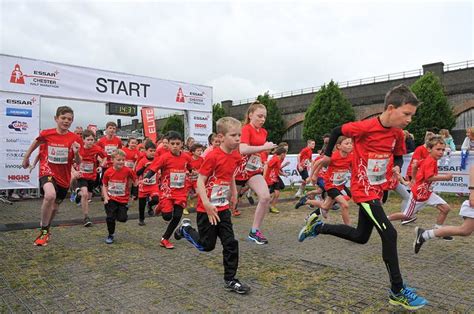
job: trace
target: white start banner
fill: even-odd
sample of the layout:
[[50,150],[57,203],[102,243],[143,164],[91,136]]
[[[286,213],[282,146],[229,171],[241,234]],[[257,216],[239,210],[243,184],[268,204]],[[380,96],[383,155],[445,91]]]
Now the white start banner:
[[179,110],[188,110],[212,112],[212,87],[187,83],[101,70],[58,63],[0,54],[0,90],[5,91],[82,100],[131,104]]
[[199,143],[203,145],[208,145],[208,137],[212,132],[212,113],[200,112],[192,111],[188,111],[186,118],[188,135],[194,138],[195,142]]
[[[30,145],[39,134],[39,118],[40,96],[12,93],[0,92],[0,189],[33,188],[38,188],[38,168],[34,169],[30,174],[30,169],[22,169],[22,163],[23,157]],[[32,163],[37,153],[37,152],[31,158]]]

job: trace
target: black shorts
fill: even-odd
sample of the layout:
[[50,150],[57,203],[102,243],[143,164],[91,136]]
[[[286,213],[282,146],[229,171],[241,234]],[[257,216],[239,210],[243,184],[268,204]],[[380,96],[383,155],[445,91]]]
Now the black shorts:
[[299,172],[302,179],[305,180],[309,177],[309,175],[307,170],[305,167],[305,169]]
[[56,192],[56,196],[55,203],[59,204],[65,199],[68,192],[69,187],[65,187],[59,186],[53,176],[44,176],[39,179],[40,185],[40,191],[44,196],[44,191],[43,187],[47,182],[52,183],[54,187]]
[[95,182],[94,180],[90,180],[82,178],[78,178],[80,179],[77,179],[77,183],[79,188],[86,187],[87,187],[88,191],[88,192],[92,192],[95,186]]
[[285,188],[285,184],[284,183],[280,177],[278,177],[278,182],[273,183],[273,184],[268,186],[270,195],[271,194],[274,193],[275,190],[279,190],[280,191],[284,189]]
[[341,192],[336,188],[332,188],[327,191],[327,195],[333,199],[337,198],[336,197],[341,195],[342,196]]
[[116,201],[112,200],[109,200],[107,204],[104,205],[107,217],[107,220],[113,220],[113,221],[117,220],[120,222],[126,222],[128,218],[128,204],[120,203]]
[[248,179],[246,180],[235,180],[237,186],[239,186],[244,187],[248,181]]

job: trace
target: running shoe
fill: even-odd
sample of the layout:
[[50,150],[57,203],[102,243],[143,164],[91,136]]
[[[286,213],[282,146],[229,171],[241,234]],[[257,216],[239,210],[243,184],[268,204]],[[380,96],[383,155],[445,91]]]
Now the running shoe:
[[146,224],[144,220],[140,220],[140,218],[138,224],[140,226],[145,226]]
[[105,243],[108,244],[112,244],[114,241],[114,235],[108,235],[106,239],[105,238]]
[[338,203],[334,203],[332,207],[332,210],[339,210],[340,209],[340,205]]
[[401,225],[406,225],[416,221],[417,219],[417,217],[415,216],[412,217],[406,220],[402,220],[401,223]]
[[169,240],[165,239],[162,238],[160,242],[160,246],[165,248],[168,249],[173,249],[174,247],[174,246]]
[[417,295],[412,289],[402,288],[399,293],[395,294],[390,289],[389,298],[389,303],[392,305],[399,305],[403,307],[408,310],[416,310],[428,304],[427,300],[422,297]]
[[277,214],[281,212],[275,207],[271,206],[270,206],[269,211],[270,213],[274,213]]
[[84,227],[89,227],[92,225],[92,221],[91,220],[87,215],[84,219],[83,223]]
[[50,238],[50,235],[48,231],[49,230],[43,229],[40,231],[40,235],[35,239],[34,244],[36,246],[47,246]]
[[295,209],[301,208],[300,207],[305,205],[307,200],[307,198],[308,197],[305,196],[301,197],[297,203],[296,202]]
[[252,205],[256,204],[255,203],[255,201],[251,195],[247,194],[246,196],[248,200],[248,202]]
[[76,194],[75,192],[71,192],[70,198],[70,202],[75,202]]
[[451,236],[446,236],[441,238],[444,240],[447,241],[452,241],[455,239]]
[[258,230],[255,232],[250,231],[249,236],[248,234],[248,239],[260,245],[267,244],[268,244],[268,241],[264,235]]
[[311,237],[316,237],[319,233],[317,229],[317,227],[323,225],[323,223],[320,219],[319,215],[315,214],[317,213],[312,213],[311,215],[306,218],[306,222],[302,229],[300,231],[298,235],[298,240],[299,242],[303,242],[306,238]]
[[241,212],[237,209],[233,210],[232,211],[232,216],[237,217],[235,216],[240,216],[241,214]]
[[416,237],[414,241],[413,246],[415,254],[417,254],[419,251],[421,247],[426,240],[424,239],[422,235],[425,230],[425,229],[418,227],[415,228]]
[[183,230],[184,227],[191,226],[191,220],[186,218],[182,220],[181,223],[175,231],[174,234],[174,238],[177,240],[179,240],[183,238],[184,237]]
[[226,281],[225,282],[225,286],[224,288],[228,291],[237,292],[235,293],[242,294],[246,294],[251,290],[250,287],[245,284],[241,283],[238,279],[232,279],[234,280]]
[[75,194],[76,195],[74,200],[76,204],[80,204],[81,202],[81,194],[79,193],[80,189],[78,189],[80,188],[76,189]]

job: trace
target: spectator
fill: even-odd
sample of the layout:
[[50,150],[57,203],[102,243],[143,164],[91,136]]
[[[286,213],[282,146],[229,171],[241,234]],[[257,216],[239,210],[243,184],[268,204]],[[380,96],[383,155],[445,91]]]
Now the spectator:
[[439,133],[445,142],[446,144],[446,148],[449,148],[451,152],[455,152],[456,150],[455,144],[453,139],[449,132],[449,130],[445,129],[441,129]]
[[473,151],[474,149],[474,127],[469,127],[471,128],[467,128],[466,133],[466,138],[465,138],[461,148],[463,150],[468,150]]

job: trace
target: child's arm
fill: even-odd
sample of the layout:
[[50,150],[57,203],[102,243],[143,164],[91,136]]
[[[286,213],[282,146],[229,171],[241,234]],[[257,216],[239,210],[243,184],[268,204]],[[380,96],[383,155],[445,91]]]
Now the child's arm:
[[452,174],[448,174],[444,175],[435,175],[430,177],[426,179],[427,182],[442,181],[448,181],[452,180],[453,176]]
[[251,146],[245,143],[240,143],[239,148],[240,153],[243,155],[248,155],[252,154],[257,153],[275,148],[277,145],[271,142],[267,142],[263,145],[259,146]]
[[199,174],[197,181],[197,189],[198,197],[200,197],[206,210],[206,212],[208,216],[209,222],[213,225],[217,225],[217,223],[221,221],[220,220],[216,207],[211,203],[208,197],[206,192],[205,183],[208,177],[201,174]]
[[22,167],[25,169],[27,169],[30,165],[29,159],[34,150],[36,150],[42,143],[38,141],[35,139],[28,149],[24,156],[22,163]]
[[237,190],[237,186],[235,182],[235,176],[233,176],[231,181],[230,184],[230,191],[231,193],[230,198],[231,208],[233,207],[232,205],[237,203],[238,199],[237,197],[238,193]]
[[79,153],[80,145],[79,143],[75,142],[71,145],[71,147],[74,153],[74,161],[76,164],[80,164],[82,160],[82,158]]
[[102,193],[104,200],[104,204],[108,204],[109,198],[107,191],[108,187],[107,185],[103,184],[102,189]]
[[265,163],[264,167],[263,176],[265,178],[267,174],[268,170],[268,163]]

